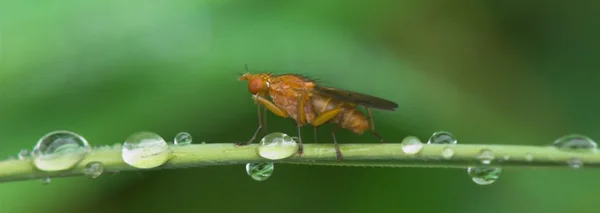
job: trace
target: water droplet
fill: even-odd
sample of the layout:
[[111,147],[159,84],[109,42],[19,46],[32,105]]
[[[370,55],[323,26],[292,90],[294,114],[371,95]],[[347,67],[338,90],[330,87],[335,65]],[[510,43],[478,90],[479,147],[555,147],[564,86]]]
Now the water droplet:
[[409,136],[404,138],[401,144],[402,149],[404,153],[409,154],[417,154],[423,147],[423,145],[421,141],[416,137],[412,136]]
[[433,134],[429,139],[427,143],[430,144],[456,144],[457,142],[457,141],[451,133],[444,131],[440,131],[433,133]]
[[477,159],[481,161],[482,164],[490,164],[493,159],[494,161],[495,156],[494,155],[490,150],[484,149],[483,150],[482,149],[477,157]]
[[488,185],[494,183],[499,177],[503,169],[499,168],[487,168],[473,167],[469,167],[467,170],[468,174],[472,179],[473,182],[480,185]]
[[577,168],[581,168],[583,166],[583,162],[580,159],[576,158],[572,158],[568,160],[567,163],[569,166],[569,167],[577,169]]
[[562,150],[575,151],[594,151],[597,149],[597,145],[593,140],[588,137],[581,135],[574,134],[572,135],[567,135],[562,137],[558,139],[553,142],[553,146],[557,148]]
[[192,143],[192,137],[189,133],[185,132],[181,132],[177,134],[174,139],[174,144],[177,145],[188,145]]
[[138,132],[129,136],[123,144],[122,149],[122,159],[131,166],[143,169],[154,168],[164,164],[170,157],[170,151],[167,142],[162,137],[155,133],[151,132]]
[[271,162],[267,163],[250,163],[246,164],[246,171],[249,176],[253,179],[257,181],[264,181],[268,179],[273,173],[274,169],[274,164]]
[[454,155],[454,151],[449,147],[447,147],[442,150],[442,155],[445,159],[449,159]]
[[525,158],[525,160],[529,162],[533,161],[533,157],[534,158],[532,154],[530,153],[526,153]]
[[50,183],[51,182],[51,178],[50,177],[46,177],[41,179],[40,180],[43,185],[46,185]]
[[42,137],[34,148],[31,154],[34,160],[34,164],[38,169],[46,171],[59,171],[71,168],[84,158],[87,153],[91,151],[91,148],[88,142],[81,136],[73,132],[67,131],[55,131],[47,134]]
[[29,157],[30,155],[30,154],[29,150],[25,149],[22,149],[18,154],[18,159],[21,160],[22,160]]
[[262,138],[257,149],[259,155],[264,158],[273,160],[277,160],[289,157],[297,153],[298,148],[298,144],[296,142],[293,137],[288,136],[287,134],[278,132],[274,132],[269,134]]
[[100,176],[103,172],[103,167],[102,163],[98,162],[89,162],[91,163],[87,163],[83,170],[85,175],[92,178],[96,178]]

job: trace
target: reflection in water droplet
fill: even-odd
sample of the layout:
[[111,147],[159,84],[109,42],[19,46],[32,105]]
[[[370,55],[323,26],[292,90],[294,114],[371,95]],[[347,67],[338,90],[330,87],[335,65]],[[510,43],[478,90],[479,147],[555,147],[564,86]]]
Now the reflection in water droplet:
[[455,144],[458,142],[457,141],[454,136],[450,133],[445,131],[440,131],[433,133],[433,134],[429,139],[427,143],[430,144]]
[[409,154],[416,154],[422,150],[423,146],[422,142],[416,137],[412,136],[407,136],[409,137],[405,137],[401,143],[401,146],[404,153]]
[[21,160],[22,160],[29,157],[30,155],[30,154],[29,150],[25,149],[22,149],[18,154],[18,159]]
[[569,167],[577,169],[577,168],[581,168],[583,166],[583,162],[580,159],[576,158],[572,158],[568,160],[567,163]]
[[274,165],[271,161],[267,163],[250,163],[246,164],[246,171],[249,176],[253,179],[257,181],[264,181],[268,179],[273,173],[274,169]]
[[155,133],[151,132],[137,132],[128,137],[126,141],[123,143],[122,150],[122,159],[131,166],[144,169],[157,167],[163,165],[170,157],[171,152],[170,151],[167,142],[162,137]]
[[495,156],[494,155],[491,151],[487,149],[482,149],[477,157],[481,162],[483,164],[490,164],[493,159],[494,161]]
[[467,170],[468,174],[472,179],[473,182],[480,185],[488,185],[494,183],[499,177],[502,171],[502,169],[501,168],[497,168],[469,167]]
[[189,133],[185,132],[181,132],[177,134],[174,139],[174,144],[177,145],[187,145],[192,143],[192,137]]
[[51,178],[50,177],[46,177],[41,179],[40,180],[43,185],[46,185],[50,183],[51,182]]
[[454,155],[454,151],[449,147],[447,147],[442,150],[442,155],[445,159],[449,159]]
[[559,149],[569,151],[594,151],[597,149],[597,145],[593,140],[588,137],[581,135],[574,134],[572,135],[567,135],[562,137],[558,139],[553,142],[553,146]]
[[31,154],[34,160],[34,165],[39,169],[45,171],[59,171],[71,168],[84,158],[87,153],[91,151],[91,148],[87,141],[81,136],[73,132],[67,131],[54,131],[45,135],[38,141]]
[[102,174],[103,172],[103,167],[102,163],[98,162],[90,162],[89,164],[88,162],[84,168],[84,175],[85,175],[92,178],[96,178]]
[[293,137],[288,136],[287,134],[278,132],[274,132],[269,134],[262,138],[257,149],[258,154],[262,157],[267,159],[276,160],[286,158],[291,156],[298,152],[298,145]]

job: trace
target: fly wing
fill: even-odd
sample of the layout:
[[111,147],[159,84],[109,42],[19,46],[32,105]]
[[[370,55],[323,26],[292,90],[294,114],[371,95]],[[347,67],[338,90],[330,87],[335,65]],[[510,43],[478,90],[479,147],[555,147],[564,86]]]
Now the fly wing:
[[323,95],[329,96],[336,99],[356,104],[379,109],[393,111],[398,107],[398,104],[394,102],[373,96],[351,91],[330,87],[321,86],[316,84],[314,87],[314,92]]

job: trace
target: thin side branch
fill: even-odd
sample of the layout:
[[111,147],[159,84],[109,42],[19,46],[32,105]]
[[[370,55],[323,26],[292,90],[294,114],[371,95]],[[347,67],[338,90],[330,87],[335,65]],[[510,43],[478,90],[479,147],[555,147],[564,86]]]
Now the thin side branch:
[[[259,162],[266,162],[313,165],[363,166],[414,167],[462,168],[489,166],[507,168],[515,167],[526,168],[547,167],[554,168],[569,168],[569,162],[577,161],[581,164],[581,168],[595,168],[600,167],[600,153],[595,151],[587,152],[572,152],[559,150],[551,146],[546,147],[511,145],[484,145],[448,144],[441,145],[431,144],[424,144],[421,150],[415,154],[407,154],[402,149],[403,144],[340,144],[340,148],[344,156],[344,161],[337,161],[334,147],[330,144],[304,144],[304,157],[293,156],[285,159],[272,161],[261,157],[257,154],[257,144],[236,147],[231,143],[218,143],[214,144],[194,144],[182,146],[170,145],[171,157],[164,165],[150,169],[141,169],[130,166],[122,160],[120,147],[96,149],[90,153],[73,168],[65,171],[55,172],[41,171],[34,166],[30,158],[18,160],[17,159],[0,161],[0,182],[71,176],[83,176],[85,165],[91,162],[102,162],[104,173],[139,170],[151,170],[173,168],[184,168],[204,166],[240,164]],[[481,157],[484,150],[493,157],[489,164],[485,164]],[[486,155],[489,161],[490,155]]]

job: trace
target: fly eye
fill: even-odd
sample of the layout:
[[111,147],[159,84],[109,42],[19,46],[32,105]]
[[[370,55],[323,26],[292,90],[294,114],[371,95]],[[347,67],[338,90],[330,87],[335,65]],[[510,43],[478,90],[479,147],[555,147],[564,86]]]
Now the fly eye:
[[259,93],[262,89],[263,85],[263,83],[262,79],[258,78],[253,78],[255,79],[251,79],[248,84],[248,89],[251,94],[255,94]]

